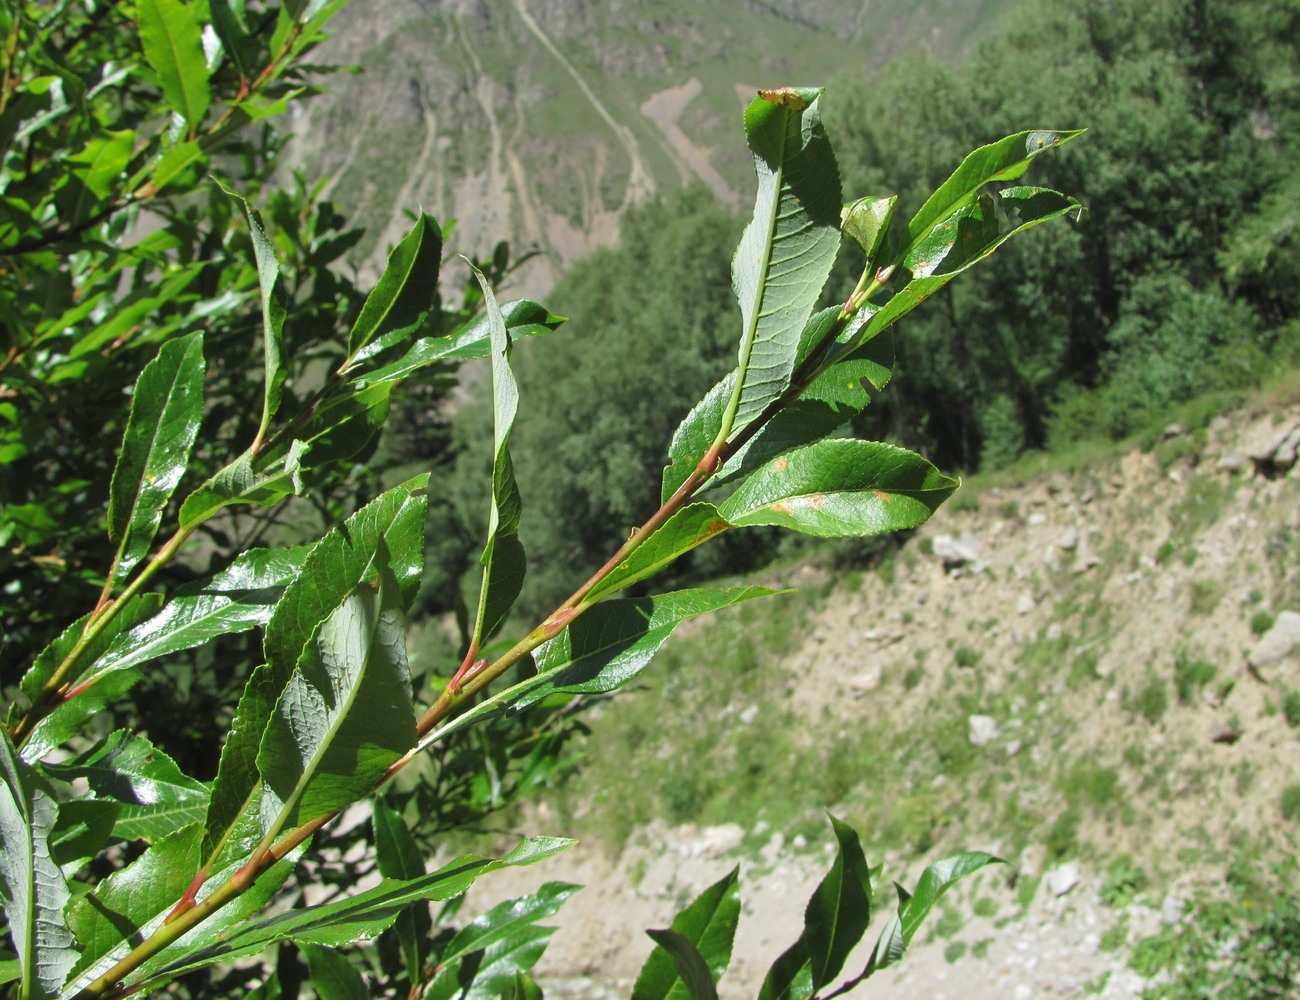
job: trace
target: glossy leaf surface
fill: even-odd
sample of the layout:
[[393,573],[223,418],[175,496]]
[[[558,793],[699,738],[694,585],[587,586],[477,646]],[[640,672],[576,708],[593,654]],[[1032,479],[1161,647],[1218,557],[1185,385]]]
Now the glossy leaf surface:
[[716,985],[728,966],[740,913],[739,868],[735,869],[707,889],[675,917],[668,931],[648,931],[658,946],[643,965],[633,989],[633,1000],[666,1000],[686,996],[696,1000],[712,1000],[716,995]]
[[189,131],[197,129],[206,113],[211,97],[201,38],[202,28],[198,5],[177,0],[138,0],[136,7],[141,41],[146,59],[157,74],[165,97],[172,110],[183,118]]
[[379,588],[359,587],[323,622],[297,664],[263,736],[256,763],[263,780],[262,822],[268,841],[282,829],[297,827],[344,807],[368,794],[388,768],[415,744],[415,719],[405,645],[405,621],[398,584],[386,565],[386,548],[381,544],[379,551]]
[[146,365],[136,383],[122,448],[113,474],[109,508],[109,535],[119,546],[115,582],[120,582],[149,552],[161,520],[163,511],[185,472],[203,414],[203,335],[197,332],[164,344],[157,357]]
[[919,526],[958,487],[958,481],[943,475],[928,462],[911,452],[884,443],[831,439],[797,449],[775,459],[752,475],[719,509],[727,521],[737,526],[763,524],[783,526],[809,534],[836,537],[858,537]]

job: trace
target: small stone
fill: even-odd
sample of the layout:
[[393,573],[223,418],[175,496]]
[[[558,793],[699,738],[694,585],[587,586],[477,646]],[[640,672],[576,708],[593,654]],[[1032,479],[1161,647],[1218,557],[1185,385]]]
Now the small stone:
[[1248,470],[1251,466],[1251,459],[1240,451],[1230,451],[1221,456],[1217,463],[1217,470],[1231,474],[1239,474]]
[[1049,870],[1045,877],[1048,888],[1052,895],[1059,898],[1065,895],[1078,885],[1081,879],[1080,870],[1077,862],[1072,861],[1057,866]]
[[1026,594],[1021,596],[1018,600],[1016,609],[1018,614],[1023,615],[1029,614],[1035,609],[1036,605],[1034,598],[1030,595]]
[[739,716],[739,720],[742,724],[747,726],[752,724],[756,720],[759,710],[758,705],[751,705],[743,710]]
[[1161,903],[1160,912],[1161,922],[1167,925],[1177,924],[1181,919],[1184,907],[1183,902],[1173,895],[1166,895]]
[[1278,614],[1269,631],[1262,636],[1247,656],[1248,667],[1265,681],[1271,679],[1265,675],[1275,673],[1278,666],[1289,657],[1300,643],[1300,613],[1284,611]]
[[1054,642],[1060,639],[1063,633],[1062,626],[1058,623],[1053,622],[1046,630],[1045,637],[1046,641]]
[[932,553],[949,568],[953,568],[977,561],[980,554],[979,538],[969,532],[958,536],[943,534],[934,537],[932,543]]
[[848,685],[855,697],[859,697],[878,688],[882,678],[882,668],[878,663],[870,666],[849,680]]
[[797,834],[791,841],[792,848],[799,850],[806,848],[808,843],[806,837],[802,834]]
[[996,719],[986,715],[970,715],[968,719],[968,734],[970,743],[975,746],[985,746],[997,737],[998,730]]
[[1031,527],[1038,527],[1047,523],[1047,517],[1042,511],[1035,511],[1028,517],[1027,524]]
[[1183,435],[1187,432],[1184,425],[1175,422],[1167,425],[1163,432],[1165,438],[1170,438]]
[[1231,721],[1224,723],[1215,723],[1211,728],[1210,733],[1211,741],[1217,744],[1233,745],[1243,736],[1242,726]]

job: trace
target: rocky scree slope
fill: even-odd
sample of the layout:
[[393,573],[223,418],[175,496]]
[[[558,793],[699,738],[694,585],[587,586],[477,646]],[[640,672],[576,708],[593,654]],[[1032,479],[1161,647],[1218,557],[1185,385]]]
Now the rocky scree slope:
[[[955,889],[901,969],[873,979],[861,992],[878,997],[1132,997],[1143,985],[1126,961],[1133,943],[1183,919],[1191,900],[1222,892],[1228,866],[1245,863],[1260,869],[1294,851],[1300,820],[1284,816],[1279,797],[1300,779],[1300,721],[1281,707],[1300,698],[1300,403],[1260,403],[1191,433],[1174,425],[1151,447],[1035,479],[969,487],[877,571],[843,574],[805,566],[794,582],[823,597],[781,612],[808,637],[798,652],[766,665],[771,702],[728,711],[731,727],[758,726],[773,711],[791,712],[810,738],[852,757],[866,732],[890,751],[868,758],[857,786],[825,805],[860,828],[871,861],[885,860],[887,875],[911,885],[925,863],[961,849],[987,849],[1009,860]],[[767,966],[798,934],[804,903],[827,863],[829,833],[804,835],[819,818],[767,815],[759,822],[648,824],[613,851],[600,841],[600,817],[570,806],[562,832],[587,839],[542,870],[507,874],[490,888],[499,899],[556,878],[587,885],[559,914],[560,929],[539,970],[551,996],[623,996],[651,946],[642,929],[666,925],[677,908],[739,860],[745,909],[723,997],[754,996]],[[593,720],[593,745],[617,763],[617,702]],[[555,810],[543,803],[527,827],[548,831]],[[1134,892],[1114,893],[1117,872],[1133,873]],[[669,774],[705,764],[669,760]]]

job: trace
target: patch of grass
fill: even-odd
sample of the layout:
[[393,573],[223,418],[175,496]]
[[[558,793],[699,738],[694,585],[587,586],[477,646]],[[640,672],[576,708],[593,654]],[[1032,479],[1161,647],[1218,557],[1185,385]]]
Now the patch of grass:
[[1158,723],[1168,710],[1169,702],[1166,683],[1158,677],[1151,676],[1133,698],[1132,709],[1145,718],[1152,724]]
[[1085,981],[1082,985],[1085,995],[1090,996],[1101,995],[1104,991],[1111,975],[1111,971],[1106,971],[1099,976],[1093,979]]
[[1113,953],[1118,951],[1126,945],[1128,940],[1129,924],[1128,918],[1125,914],[1114,924],[1101,934],[1098,947],[1103,953]]
[[1174,684],[1180,703],[1189,704],[1195,700],[1201,689],[1211,682],[1217,673],[1217,667],[1208,661],[1200,660],[1188,660],[1182,656],[1176,660],[1174,672]]
[[1023,877],[1017,880],[1016,887],[1016,898],[1018,907],[1023,910],[1027,909],[1032,903],[1041,882],[1041,876],[1034,877]]
[[961,668],[968,669],[975,667],[980,661],[981,655],[978,651],[966,646],[962,646],[955,651],[954,658],[957,666]]
[[997,902],[990,897],[982,897],[974,902],[973,911],[975,915],[989,920],[997,914],[999,907]]
[[1191,612],[1198,616],[1208,616],[1216,609],[1223,596],[1223,586],[1219,581],[1205,580],[1193,581],[1191,592]]
[[1168,563],[1177,550],[1176,545],[1170,540],[1164,540],[1157,549],[1155,556],[1155,563],[1162,566]]
[[962,941],[952,941],[944,948],[944,956],[946,961],[950,964],[954,964],[962,959],[966,954],[968,950],[968,946],[966,942]]
[[923,680],[926,674],[925,668],[918,663],[908,668],[903,677],[902,683],[905,690],[910,691],[918,687]]
[[1282,793],[1280,801],[1282,816],[1287,820],[1292,820],[1300,817],[1300,784],[1294,784],[1287,787]]
[[1070,803],[1087,802],[1096,806],[1107,806],[1116,801],[1119,784],[1119,773],[1112,768],[1104,767],[1092,762],[1085,762],[1075,766],[1064,775],[1058,784],[1063,794]]
[[973,958],[982,960],[987,957],[991,946],[994,942],[994,938],[984,938],[971,945],[970,953]]
[[1082,817],[1078,806],[1072,805],[1060,814],[1044,838],[1044,845],[1049,859],[1054,862],[1062,860],[1077,853],[1078,845],[1077,837]]
[[1300,691],[1294,690],[1287,690],[1283,696],[1282,703],[1282,713],[1288,724],[1294,728],[1300,728]]
[[1252,615],[1250,622],[1250,627],[1253,634],[1257,636],[1262,636],[1272,628],[1276,618],[1269,612],[1265,610],[1261,610]]
[[1135,900],[1148,887],[1149,879],[1144,869],[1134,863],[1130,855],[1122,855],[1112,865],[1100,891],[1100,897],[1103,903],[1117,909],[1123,909]]

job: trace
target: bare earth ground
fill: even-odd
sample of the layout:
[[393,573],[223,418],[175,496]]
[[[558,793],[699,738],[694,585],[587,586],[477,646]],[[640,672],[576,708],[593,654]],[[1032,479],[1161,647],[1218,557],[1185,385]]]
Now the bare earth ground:
[[[1154,452],[1134,451],[1096,467],[985,491],[976,510],[950,504],[907,544],[890,583],[869,572],[858,589],[836,588],[807,628],[806,681],[794,690],[799,712],[821,731],[924,711],[979,673],[986,692],[1016,692],[981,750],[1002,766],[1044,770],[1056,759],[1095,760],[1120,771],[1122,792],[1137,810],[1126,822],[1084,820],[1076,883],[1057,895],[1071,871],[1046,876],[1023,911],[1009,882],[1045,875],[1044,851],[1035,844],[1019,852],[997,830],[997,802],[977,803],[920,859],[885,858],[887,875],[911,885],[924,864],[960,849],[986,849],[1008,858],[1009,866],[987,869],[953,892],[965,912],[961,929],[950,939],[923,934],[901,966],[870,980],[855,995],[971,1000],[1136,996],[1143,983],[1126,965],[1126,951],[1101,952],[1101,934],[1126,915],[1132,942],[1176,919],[1191,894],[1222,884],[1224,856],[1254,837],[1294,847],[1297,827],[1280,816],[1279,795],[1300,776],[1300,739],[1275,708],[1284,688],[1300,688],[1300,647],[1262,675],[1247,668],[1252,613],[1299,591],[1300,471],[1266,479],[1241,458],[1284,427],[1300,424],[1300,406],[1291,403],[1219,418],[1196,436],[1174,433]],[[788,843],[774,832],[760,852],[741,851],[742,826],[669,828],[657,824],[639,831],[615,859],[593,839],[534,869],[501,872],[480,888],[479,907],[556,879],[585,885],[554,921],[561,927],[537,971],[550,996],[625,996],[651,945],[642,930],[666,926],[677,909],[739,861],[745,907],[731,968],[720,984],[722,998],[754,997],[768,964],[798,936],[804,903],[830,860],[818,844]],[[1169,710],[1153,723],[1133,709],[1132,694],[1151,676],[1169,677],[1179,654],[1216,664],[1216,677],[1193,702],[1181,703],[1171,689]],[[1149,892],[1122,912],[1098,899],[1109,860],[1124,851],[1154,875]],[[1016,686],[1022,649],[1059,632],[1070,638],[1059,668],[1028,694]],[[1025,777],[1017,792],[1052,815],[1054,787]],[[953,660],[954,639],[983,651],[976,670],[933,669]],[[964,539],[972,559],[944,562],[942,536]],[[585,836],[582,831],[553,829],[544,805],[527,823],[536,832]],[[1067,684],[1068,665],[1087,655],[1094,669],[1080,685]],[[905,689],[899,679],[915,661],[932,665],[916,687]],[[977,896],[993,899],[997,913],[977,918],[970,909]],[[954,940],[971,946],[951,965],[944,953]]]

